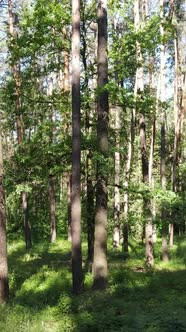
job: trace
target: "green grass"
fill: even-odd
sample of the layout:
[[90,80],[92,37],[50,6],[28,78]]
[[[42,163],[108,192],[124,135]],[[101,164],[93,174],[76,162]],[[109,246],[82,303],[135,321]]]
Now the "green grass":
[[[8,249],[9,255],[10,299],[9,304],[0,308],[0,331],[7,332],[64,332],[72,331],[97,332],[131,332],[145,331],[152,332],[178,332],[186,331],[186,239],[180,237],[170,252],[171,261],[165,264],[161,262],[161,243],[157,242],[155,249],[155,267],[151,270],[146,269],[144,265],[144,246],[133,242],[130,246],[129,256],[124,255],[121,250],[113,250],[109,243],[109,287],[105,292],[92,291],[92,275],[85,271],[85,291],[80,297],[74,297],[71,293],[71,284],[70,245],[66,240],[60,239],[54,244],[47,243],[34,245],[32,250],[26,252],[23,242],[17,241],[9,245]],[[86,246],[83,242],[84,259],[86,256]]]

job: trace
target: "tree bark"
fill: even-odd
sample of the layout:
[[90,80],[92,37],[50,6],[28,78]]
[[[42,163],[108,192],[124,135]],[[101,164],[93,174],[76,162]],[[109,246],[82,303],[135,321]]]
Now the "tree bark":
[[32,247],[31,234],[31,228],[29,220],[28,209],[28,201],[27,194],[24,190],[24,192],[22,192],[22,203],[24,218],[24,227],[25,239],[26,249],[30,249]]
[[[153,252],[152,229],[152,217],[150,199],[145,196],[149,194],[144,194],[143,202],[144,208],[145,227],[146,247],[146,262],[148,266],[152,266],[154,261],[153,258]],[[149,185],[149,165],[147,152],[146,131],[146,127],[144,111],[140,109],[140,146],[142,166],[142,176],[143,182],[147,185]],[[136,74],[136,93],[139,99],[142,99],[144,91],[143,70],[142,64],[143,60],[141,49],[141,46],[139,42],[136,43],[137,60],[138,66]],[[134,5],[134,12],[135,26],[136,32],[139,32],[140,26],[140,10],[141,8],[142,21],[145,22],[148,9],[147,8],[147,3],[148,2],[144,1],[139,4],[139,0],[135,0]]]
[[8,273],[7,251],[6,234],[6,227],[5,206],[4,196],[3,179],[3,159],[2,142],[1,131],[0,133],[0,304],[6,303],[8,300],[9,294]]
[[[175,71],[174,92],[174,110],[175,124],[174,145],[173,153],[172,170],[172,180],[171,178],[172,186],[172,190],[173,192],[177,192],[178,182],[178,170],[179,162],[178,164],[179,156],[179,152],[181,141],[181,134],[183,111],[183,107],[182,102],[183,104],[182,77],[181,62],[178,42],[178,38],[177,35],[174,41],[175,51]],[[169,226],[169,244],[172,248],[174,240],[174,214],[172,211],[171,218],[171,222]]]
[[[90,143],[86,156],[86,191],[87,195],[86,206],[86,213],[87,235],[88,248],[87,253],[87,262],[88,270],[92,271],[93,258],[94,244],[94,202],[94,193],[93,178],[94,174],[93,169],[93,159],[92,161],[93,154],[92,147]],[[87,52],[89,52],[87,41],[86,16],[86,12],[85,10],[86,4],[85,2],[83,7],[82,32],[82,59],[84,70],[84,93],[86,97],[84,106],[86,114],[85,123],[85,128],[87,136],[91,137],[92,131],[92,123],[94,109],[93,111],[90,104],[89,74],[88,72],[87,57]],[[92,24],[95,26],[90,28],[94,30],[94,41],[95,43],[97,32],[97,24]],[[91,55],[93,63],[94,61],[95,51]],[[96,90],[97,83],[93,81],[93,86]]]
[[88,246],[88,255],[87,259],[90,271],[92,268],[93,259],[94,249],[94,233],[95,229],[94,218],[94,188],[92,180],[93,171],[92,166],[92,152],[91,149],[88,153],[87,158],[87,226]]
[[[118,248],[120,243],[120,191],[119,187],[120,181],[120,152],[116,150],[115,155],[115,179],[114,184],[115,182],[114,193],[114,222],[113,241],[113,247]],[[119,145],[120,117],[120,108],[116,106],[115,107],[115,121],[116,141],[116,149],[120,150],[119,149],[120,143]]]
[[71,242],[72,242],[72,237],[71,220],[71,196],[72,180],[72,176],[70,172],[67,177],[67,210],[68,226],[68,232],[67,230],[68,234],[67,233],[68,237],[68,241]]
[[55,242],[56,240],[56,228],[55,211],[55,187],[54,178],[51,174],[49,177],[49,195],[50,213],[50,240],[51,242]]
[[131,115],[130,135],[128,145],[127,160],[125,168],[125,180],[124,184],[125,188],[124,199],[124,216],[123,235],[123,246],[124,252],[128,252],[128,246],[129,242],[128,240],[128,236],[129,230],[128,232],[129,224],[128,226],[129,204],[129,196],[128,189],[130,177],[132,163],[133,151],[134,138],[135,134],[134,122],[134,118],[135,114],[134,115],[134,110],[132,110]]
[[99,159],[97,163],[97,172],[96,195],[95,225],[94,257],[93,266],[94,288],[97,289],[105,289],[107,285],[108,270],[107,269],[107,203],[108,199],[107,178],[108,140],[108,117],[109,113],[108,92],[105,87],[108,81],[108,70],[107,47],[107,0],[98,0],[98,57],[97,61],[98,67],[98,89],[97,111],[98,115],[97,122],[97,146],[99,155]]
[[80,197],[81,191],[80,181],[81,175],[81,132],[80,109],[80,0],[72,0],[72,183],[71,206],[71,217],[72,239],[72,273],[73,293],[78,294],[82,291],[83,285],[82,260],[81,243],[81,201]]
[[[166,190],[166,142],[165,121],[165,112],[163,102],[165,102],[165,72],[164,74],[165,68],[165,46],[163,41],[164,35],[164,29],[163,25],[164,15],[164,0],[160,0],[160,33],[162,40],[162,42],[160,46],[161,53],[160,54],[160,90],[161,112],[161,172],[160,170],[161,176],[161,184],[162,190]],[[167,229],[166,218],[166,211],[164,206],[162,206],[161,214],[162,224],[162,260],[166,262],[168,259],[167,236],[167,232],[168,233]]]

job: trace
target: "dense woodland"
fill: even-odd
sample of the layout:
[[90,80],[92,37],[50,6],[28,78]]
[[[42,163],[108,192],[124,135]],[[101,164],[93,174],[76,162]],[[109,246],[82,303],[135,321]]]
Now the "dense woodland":
[[[178,331],[186,330],[184,286],[186,274],[186,184],[186,143],[185,130],[186,94],[186,0],[130,0],[126,1],[116,0],[0,0],[0,303],[4,303],[2,317],[10,317],[2,327],[5,331]],[[165,324],[151,316],[132,318],[132,310],[141,312],[138,305],[146,302],[155,309],[156,294],[152,302],[150,295],[162,287],[171,296],[164,302],[173,303],[184,312]],[[44,308],[44,302],[47,307],[57,306],[58,316],[49,313],[49,321],[44,317],[40,325],[31,321],[35,311],[26,312],[26,307]],[[170,318],[177,309],[168,306],[161,308]],[[131,302],[135,306],[125,319],[123,311],[130,310]],[[58,322],[60,314],[64,317],[63,322],[55,326],[54,319]],[[182,299],[176,305],[176,298],[183,289]],[[128,309],[124,308],[118,298],[127,304]],[[138,289],[144,287],[144,299]],[[11,311],[21,320],[12,319]],[[90,316],[93,306],[97,315]],[[105,305],[107,313],[100,314]],[[114,310],[110,312],[110,308],[112,301]],[[29,283],[34,287],[28,291]],[[82,317],[78,316],[78,311],[82,311]],[[170,289],[175,289],[174,297]],[[9,325],[11,319],[14,325]]]

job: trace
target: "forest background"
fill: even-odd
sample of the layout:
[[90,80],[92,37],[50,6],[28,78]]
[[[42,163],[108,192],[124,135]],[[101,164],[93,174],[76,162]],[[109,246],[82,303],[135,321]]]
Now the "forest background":
[[[184,331],[185,325],[184,314],[163,325],[163,319],[138,317],[133,321],[126,318],[119,300],[123,290],[114,296],[112,318],[106,328],[107,314],[102,325],[90,312],[95,304],[111,301],[114,286],[126,283],[124,293],[135,291],[138,282],[147,286],[147,294],[167,278],[172,288],[176,291],[184,287],[185,259],[184,251],[186,226],[185,211],[186,204],[185,187],[186,168],[185,125],[186,93],[185,77],[186,1],[150,1],[144,0],[116,1],[58,1],[0,0],[0,232],[0,302],[10,302],[5,308],[6,324],[1,326],[8,326],[9,318],[14,321],[16,331],[23,325],[23,330],[48,330],[51,323],[53,329],[78,330],[122,331],[123,326],[128,326],[128,331],[136,331],[139,325],[142,331]],[[50,306],[42,321],[32,322],[30,307]],[[80,318],[74,308],[82,305],[84,317]],[[186,306],[184,295],[177,306],[183,310]],[[91,292],[91,305],[86,297],[86,288]],[[11,308],[17,317],[20,309],[20,319],[12,319]],[[176,281],[173,287],[171,274],[174,270]],[[174,302],[174,297],[167,298],[167,303]],[[60,314],[65,317],[65,322],[59,319]],[[28,272],[20,275],[28,265]],[[57,314],[52,312],[53,305],[56,309]],[[46,316],[53,317],[47,321]],[[7,242],[9,258],[7,258]],[[29,309],[25,315],[27,304]],[[52,323],[54,316],[56,325]],[[79,295],[78,301],[74,295]]]

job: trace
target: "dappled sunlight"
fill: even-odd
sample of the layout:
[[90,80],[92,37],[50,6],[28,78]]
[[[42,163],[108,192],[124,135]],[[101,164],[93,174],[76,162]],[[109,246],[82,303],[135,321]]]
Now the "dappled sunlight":
[[71,276],[66,269],[57,272],[52,270],[46,265],[42,267],[40,271],[29,278],[25,280],[20,289],[16,293],[16,298],[18,302],[33,306],[33,305],[41,307],[44,305],[51,305],[55,304],[62,293],[67,290],[70,290],[71,280]]
[[[160,259],[161,247],[161,241],[157,241],[155,248],[155,265],[153,269],[145,268],[143,253],[144,249],[142,245],[134,241],[130,243],[130,252],[126,255],[119,249],[113,249],[110,240],[108,245],[109,281],[108,289],[104,291],[92,291],[93,278],[91,273],[85,271],[85,291],[77,297],[73,296],[71,292],[71,285],[70,242],[60,239],[51,244],[45,244],[39,243],[27,252],[21,242],[15,245],[11,243],[11,250],[9,250],[10,266],[10,274],[12,301],[8,306],[4,307],[0,313],[0,328],[5,332],[13,331],[34,332],[58,332],[93,331],[104,332],[123,331],[124,327],[126,331],[133,332],[139,331],[180,332],[185,331],[186,321],[185,313],[186,307],[186,272],[184,261],[186,255],[185,246],[186,240],[179,237],[170,251],[171,261],[163,264]],[[83,245],[84,261],[86,256],[87,246],[84,241]]]

